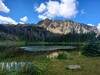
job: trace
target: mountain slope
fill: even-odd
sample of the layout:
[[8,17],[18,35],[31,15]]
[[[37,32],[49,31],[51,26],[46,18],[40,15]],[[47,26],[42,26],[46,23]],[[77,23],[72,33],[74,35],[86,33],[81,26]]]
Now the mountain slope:
[[0,39],[3,40],[14,40],[12,41],[18,40],[33,41],[41,41],[48,40],[53,38],[53,39],[57,37],[59,38],[61,36],[59,34],[55,34],[48,31],[44,28],[42,27],[32,25],[28,25],[26,24],[24,25],[15,25],[17,26],[13,25],[0,25]]
[[1,23],[0,28],[0,40],[9,40],[16,41],[18,40],[23,41],[21,40],[26,41],[43,41],[52,42],[56,42],[60,41],[59,42],[63,41],[64,42],[69,41],[69,42],[73,41],[71,42],[76,41],[88,41],[93,39],[97,39],[96,36],[98,33],[98,32],[97,28],[93,26],[89,26],[85,24],[78,23],[71,21],[62,21],[58,20],[54,21],[47,19],[41,21],[36,25],[31,25],[27,24],[21,25],[22,24],[14,25],[2,25]]
[[55,33],[62,34],[75,33],[79,34],[84,33],[82,34],[92,32],[98,33],[98,32],[97,28],[93,26],[89,26],[85,24],[73,22],[74,21],[66,21],[56,20],[52,21],[54,20],[45,19],[45,20],[39,22],[38,25],[39,23],[41,27],[45,28],[49,31]]

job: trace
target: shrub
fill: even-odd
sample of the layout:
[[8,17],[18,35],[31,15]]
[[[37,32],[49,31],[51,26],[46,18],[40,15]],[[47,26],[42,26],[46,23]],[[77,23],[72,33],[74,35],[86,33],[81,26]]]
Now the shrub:
[[88,56],[100,56],[100,45],[96,43],[89,43],[88,45],[83,48],[82,54]]
[[0,71],[0,75],[7,75],[7,73],[3,71]]
[[25,65],[25,66],[21,68],[18,72],[18,75],[42,75],[42,71],[35,66],[31,66]]
[[67,59],[68,57],[68,53],[62,52],[61,54],[60,52],[57,58],[60,59]]

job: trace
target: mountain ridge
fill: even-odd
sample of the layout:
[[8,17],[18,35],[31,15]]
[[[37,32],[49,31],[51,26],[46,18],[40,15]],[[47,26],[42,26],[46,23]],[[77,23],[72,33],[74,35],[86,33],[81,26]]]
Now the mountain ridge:
[[41,27],[45,28],[49,31],[55,33],[63,34],[67,34],[72,32],[79,33],[84,33],[93,32],[98,33],[98,30],[96,26],[90,26],[86,24],[75,22],[70,20],[68,21],[69,20],[65,21],[57,20],[52,20],[54,21],[47,19],[41,21],[37,24],[41,25]]
[[61,21],[57,20],[55,21],[47,19],[46,19],[44,20],[43,20],[36,24],[37,25],[31,24],[32,25],[28,24],[24,24],[12,25],[7,24],[9,25],[3,25],[1,23],[0,28],[0,40],[11,40],[15,41],[18,40],[33,41],[76,41],[80,40],[83,41],[92,40],[92,38],[98,39],[96,38],[99,36],[97,28],[93,26],[89,26],[85,24],[78,23],[71,21]]

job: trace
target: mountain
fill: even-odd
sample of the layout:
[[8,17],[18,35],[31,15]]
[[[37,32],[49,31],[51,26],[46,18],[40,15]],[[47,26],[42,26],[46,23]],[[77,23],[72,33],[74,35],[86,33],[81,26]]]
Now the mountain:
[[61,41],[65,42],[68,41],[66,42],[81,41],[88,41],[93,39],[97,39],[96,34],[97,36],[98,32],[97,28],[93,26],[89,26],[85,24],[79,23],[74,22],[69,20],[64,21],[58,20],[52,20],[46,19],[41,21],[35,25],[34,24],[30,25],[31,24],[26,24],[10,25],[2,25],[1,23],[0,28],[0,40],[6,40],[19,41],[17,40],[24,41],[40,41],[55,42],[59,42],[57,41],[61,42]]
[[83,34],[91,32],[98,33],[98,31],[96,27],[94,26],[90,26],[85,24],[79,23],[72,21],[68,20],[66,21],[56,20],[52,20],[46,19],[44,20],[39,22],[38,24],[42,27],[46,29],[51,32],[61,34],[67,35],[65,34],[72,33]]
[[58,37],[59,39],[60,35],[58,34],[54,34],[48,31],[42,27],[37,26],[33,25],[26,24],[22,25],[21,24],[17,25],[2,25],[1,23],[0,28],[0,40],[10,40],[15,41],[19,40],[32,41],[42,41],[47,40]]

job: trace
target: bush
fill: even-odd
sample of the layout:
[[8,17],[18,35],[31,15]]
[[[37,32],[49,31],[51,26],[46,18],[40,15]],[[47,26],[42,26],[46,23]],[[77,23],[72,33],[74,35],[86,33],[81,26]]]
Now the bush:
[[13,70],[15,71],[11,70],[11,71],[4,69],[6,70],[1,70],[0,68],[0,75],[44,75],[41,73],[43,73],[40,69],[33,65],[26,65],[21,68],[17,70]]
[[89,43],[88,45],[83,48],[82,54],[88,56],[100,56],[100,45],[96,43]]
[[61,53],[60,52],[57,58],[60,59],[67,59],[68,58],[68,54],[64,52]]
[[3,71],[0,71],[0,75],[7,75],[7,73]]
[[18,71],[18,75],[42,75],[42,71],[35,66],[30,66],[26,65]]

